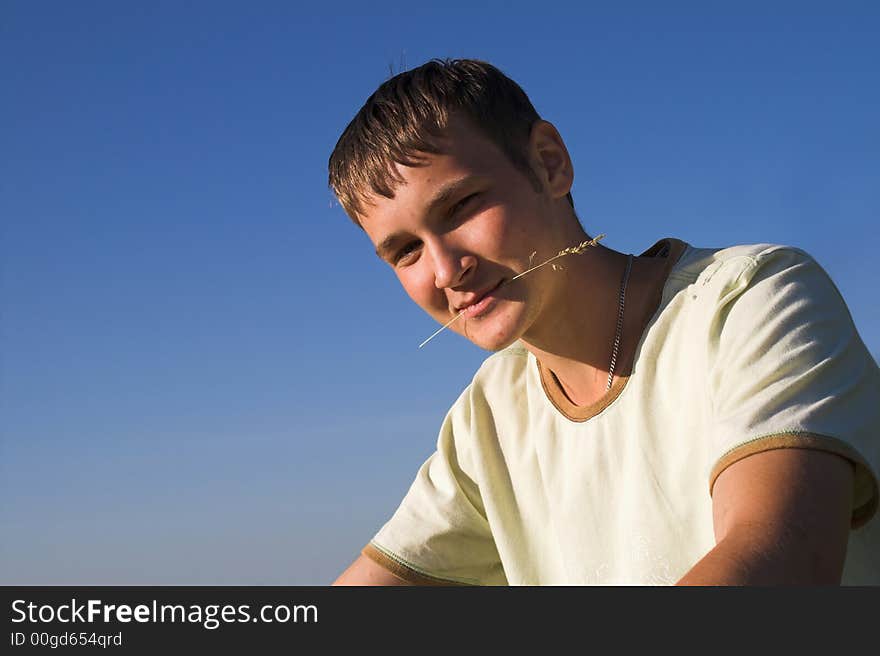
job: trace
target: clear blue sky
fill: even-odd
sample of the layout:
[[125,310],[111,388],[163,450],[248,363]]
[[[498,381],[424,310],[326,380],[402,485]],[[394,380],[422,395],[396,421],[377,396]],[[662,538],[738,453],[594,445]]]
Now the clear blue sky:
[[873,2],[370,3],[216,2],[6,2],[0,7],[0,474],[0,582],[7,584],[322,584],[334,579],[392,512],[435,442],[440,420],[486,354],[449,332],[419,350],[416,346],[437,328],[405,295],[326,188],[326,161],[341,131],[374,88],[390,74],[436,57],[478,57],[494,63],[523,86],[541,114],[560,128],[576,165],[574,199],[586,230],[607,233],[606,246],[635,253],[668,235],[705,247],[760,241],[792,244],[811,252],[838,283],[870,352],[880,354],[876,250],[880,212],[880,5]]

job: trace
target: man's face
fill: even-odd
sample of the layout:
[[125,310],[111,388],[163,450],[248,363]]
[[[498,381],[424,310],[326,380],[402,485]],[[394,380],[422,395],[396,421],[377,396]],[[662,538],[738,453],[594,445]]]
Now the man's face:
[[570,244],[550,215],[551,199],[549,193],[536,191],[529,177],[512,165],[502,151],[463,119],[451,120],[442,145],[444,154],[426,155],[427,165],[418,167],[397,166],[404,183],[395,188],[395,199],[373,195],[360,220],[381,258],[392,267],[410,298],[442,325],[465,310],[450,328],[486,350],[498,350],[525,336],[541,314],[552,293],[552,280],[542,275],[542,269],[506,285],[502,285],[530,266],[533,251],[536,265]]

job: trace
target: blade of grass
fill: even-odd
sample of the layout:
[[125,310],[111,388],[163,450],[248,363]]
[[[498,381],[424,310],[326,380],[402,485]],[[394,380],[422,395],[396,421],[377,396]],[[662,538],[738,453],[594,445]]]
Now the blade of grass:
[[[562,250],[557,254],[541,263],[518,274],[498,287],[500,289],[514,281],[566,255],[581,254],[589,247],[596,246],[599,241],[605,237],[605,234],[601,234],[591,239],[583,242],[577,245]],[[422,348],[426,344],[453,323],[465,313],[462,311],[420,344],[418,348]],[[530,257],[530,264],[535,253],[537,252],[533,252]]]

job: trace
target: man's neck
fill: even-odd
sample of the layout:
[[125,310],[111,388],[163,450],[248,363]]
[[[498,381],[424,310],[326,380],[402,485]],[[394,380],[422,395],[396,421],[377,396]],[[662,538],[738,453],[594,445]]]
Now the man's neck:
[[[542,366],[553,373],[571,402],[580,406],[592,404],[606,393],[611,356],[616,333],[621,285],[628,256],[602,247],[566,264],[564,282],[540,320],[522,339],[523,345],[536,356]],[[653,313],[659,288],[663,286],[664,258],[634,258],[626,289],[624,314],[619,348],[614,371],[615,377],[629,375],[638,342],[647,323]]]

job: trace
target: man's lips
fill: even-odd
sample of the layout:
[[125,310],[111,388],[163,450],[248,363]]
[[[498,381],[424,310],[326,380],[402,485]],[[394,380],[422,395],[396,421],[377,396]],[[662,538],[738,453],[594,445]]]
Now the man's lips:
[[467,303],[460,305],[456,309],[459,313],[463,312],[467,316],[475,316],[485,309],[494,298],[493,293],[500,287],[504,280],[498,282],[495,286],[475,296],[473,300]]

